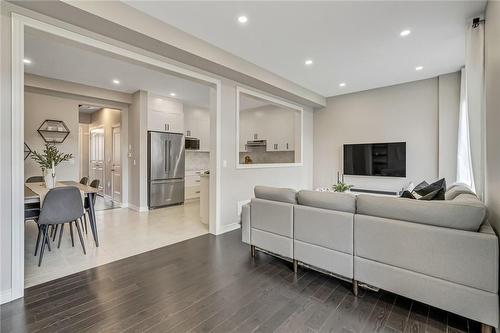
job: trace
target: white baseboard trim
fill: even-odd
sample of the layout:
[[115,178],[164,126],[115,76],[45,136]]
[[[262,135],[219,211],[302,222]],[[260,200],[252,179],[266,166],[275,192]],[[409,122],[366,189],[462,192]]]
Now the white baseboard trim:
[[0,297],[0,304],[8,303],[8,302],[12,301],[12,290],[10,289],[2,291],[1,290]]
[[241,226],[239,222],[235,223],[233,223],[228,225],[224,225],[218,230],[217,235],[219,235],[235,230],[240,228]]
[[138,212],[145,212],[149,211],[148,207],[139,207],[130,203],[128,204],[128,208]]

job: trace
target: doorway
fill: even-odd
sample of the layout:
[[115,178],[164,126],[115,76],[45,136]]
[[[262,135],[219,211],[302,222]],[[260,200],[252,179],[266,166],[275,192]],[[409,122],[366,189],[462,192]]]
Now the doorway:
[[[213,106],[213,117],[211,121],[213,134],[210,144],[213,151],[210,157],[210,166],[212,175],[210,179],[210,232],[216,234],[222,231],[219,220],[220,212],[220,150],[221,140],[220,125],[221,121],[220,116],[221,112],[220,105],[221,96],[220,91],[221,84],[220,80],[141,54],[64,29],[20,15],[12,15],[12,40],[13,58],[12,65],[12,118],[14,133],[12,143],[13,155],[12,160],[13,164],[22,166],[12,172],[13,181],[12,202],[12,220],[18,222],[12,223],[12,264],[11,268],[12,278],[12,299],[22,297],[24,292],[24,269],[22,264],[24,256],[23,209],[23,195],[24,171],[22,154],[24,134],[23,128],[24,118],[23,110],[24,90],[24,66],[22,60],[24,56],[24,31],[29,28],[91,47],[125,58],[170,72],[205,83],[212,88],[211,99]],[[129,175],[129,171],[123,170],[123,162],[120,166],[120,175],[123,180],[129,177],[123,177],[124,172]],[[120,191],[121,199],[126,198],[128,189],[121,188]],[[125,152],[128,148],[122,145],[119,153]],[[135,160],[131,159],[131,164],[135,165]],[[131,158],[129,150],[126,155]],[[124,137],[121,132],[123,126],[120,130],[120,136]],[[113,182],[111,176],[109,183]]]

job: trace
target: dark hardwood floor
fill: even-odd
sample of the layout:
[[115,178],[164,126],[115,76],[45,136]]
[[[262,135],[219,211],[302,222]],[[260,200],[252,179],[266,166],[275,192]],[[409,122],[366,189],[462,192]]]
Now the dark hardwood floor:
[[479,324],[428,306],[390,293],[361,290],[359,298],[353,296],[350,284],[314,271],[302,269],[295,276],[289,263],[259,252],[254,260],[250,257],[249,247],[241,243],[239,230],[217,237],[206,235],[115,262],[27,289],[25,298],[1,306],[1,332],[225,332],[408,332],[451,333],[480,331]]

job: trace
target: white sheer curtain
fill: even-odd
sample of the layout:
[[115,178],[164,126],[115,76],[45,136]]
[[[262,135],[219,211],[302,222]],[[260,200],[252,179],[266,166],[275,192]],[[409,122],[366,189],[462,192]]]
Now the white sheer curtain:
[[473,28],[471,23],[466,29],[466,53],[465,68],[462,72],[461,94],[458,135],[457,168],[457,181],[468,184],[477,194],[482,200],[484,196],[485,160],[484,86],[484,23],[481,23],[477,26]]
[[469,118],[468,111],[466,70],[462,67],[461,74],[460,105],[459,115],[457,161],[457,182],[463,183],[469,185],[475,192],[475,187],[472,162],[470,147],[469,122]]

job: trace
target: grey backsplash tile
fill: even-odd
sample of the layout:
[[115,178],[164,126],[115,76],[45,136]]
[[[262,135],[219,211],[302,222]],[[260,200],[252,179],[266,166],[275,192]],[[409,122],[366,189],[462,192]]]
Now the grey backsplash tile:
[[254,151],[250,152],[240,152],[239,155],[240,164],[244,164],[245,156],[250,156],[254,164],[259,163],[259,164],[266,163],[294,163],[295,155],[295,151]]
[[210,157],[210,153],[208,152],[203,152],[186,150],[185,153],[185,169],[188,170],[209,170]]

